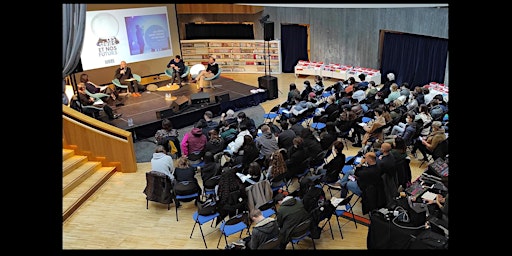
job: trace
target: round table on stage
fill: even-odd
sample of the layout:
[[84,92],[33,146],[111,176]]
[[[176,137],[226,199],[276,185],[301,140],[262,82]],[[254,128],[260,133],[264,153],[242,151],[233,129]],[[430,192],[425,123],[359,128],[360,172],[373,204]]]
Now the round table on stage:
[[195,79],[195,78],[201,71],[206,70],[205,66],[202,64],[197,64],[193,65],[190,69],[190,74],[193,79]]
[[162,86],[157,89],[157,91],[172,91],[180,89],[180,86],[177,84],[172,84],[174,85],[167,84],[169,85]]

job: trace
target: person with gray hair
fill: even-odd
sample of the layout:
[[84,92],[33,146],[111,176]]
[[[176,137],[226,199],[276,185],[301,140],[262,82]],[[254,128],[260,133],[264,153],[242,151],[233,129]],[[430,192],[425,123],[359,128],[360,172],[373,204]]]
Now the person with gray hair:
[[427,155],[427,153],[432,155],[432,154],[436,148],[442,141],[446,140],[446,136],[444,128],[442,127],[442,123],[439,121],[434,121],[431,126],[432,130],[430,134],[424,138],[420,136],[420,139],[416,141],[415,146],[420,151],[423,156],[423,160],[428,160]]

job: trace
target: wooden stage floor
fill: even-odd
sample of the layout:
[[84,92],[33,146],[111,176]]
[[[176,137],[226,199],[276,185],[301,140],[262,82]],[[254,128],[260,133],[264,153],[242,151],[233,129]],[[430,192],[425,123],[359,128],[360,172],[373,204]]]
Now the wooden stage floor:
[[[123,114],[120,118],[106,122],[119,128],[134,132],[135,139],[139,139],[153,136],[157,129],[161,127],[161,116],[171,119],[175,128],[181,128],[192,124],[201,118],[205,110],[211,110],[216,117],[222,113],[221,104],[216,102],[216,96],[220,96],[228,94],[230,102],[237,102],[234,111],[255,105],[252,101],[245,106],[246,98],[248,99],[258,94],[265,94],[263,93],[252,93],[257,87],[252,86],[237,82],[229,78],[221,77],[213,82],[214,88],[204,88],[203,94],[201,94],[194,83],[185,84],[177,90],[171,91],[146,91],[141,93],[141,97],[135,97],[126,95],[125,105],[113,108],[116,114]],[[176,97],[182,99],[184,95],[188,100],[188,104],[177,112],[171,111],[171,105],[173,101],[164,99],[167,93],[171,93],[173,98]],[[198,96],[206,94],[209,95],[210,103],[197,104],[192,104],[191,98]],[[160,87],[165,86],[169,80],[153,83]],[[133,126],[128,126],[128,119],[133,119]],[[261,101],[266,100],[266,97],[260,97]],[[227,105],[222,103],[224,107]]]

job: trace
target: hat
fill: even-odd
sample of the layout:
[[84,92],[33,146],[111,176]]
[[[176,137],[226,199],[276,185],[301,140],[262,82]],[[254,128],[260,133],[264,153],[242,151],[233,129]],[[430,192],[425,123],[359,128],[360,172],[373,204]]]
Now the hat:
[[442,125],[443,124],[439,121],[435,121],[432,123],[432,127],[440,128]]
[[312,98],[316,96],[317,95],[313,92],[310,92],[308,96]]

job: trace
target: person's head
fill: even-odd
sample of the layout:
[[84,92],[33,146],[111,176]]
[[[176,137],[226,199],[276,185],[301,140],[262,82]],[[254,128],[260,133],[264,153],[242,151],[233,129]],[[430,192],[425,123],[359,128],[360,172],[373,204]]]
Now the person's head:
[[316,75],[315,78],[315,80],[317,83],[322,82],[322,77],[318,75]]
[[361,81],[365,81],[365,79],[366,75],[364,73],[360,73],[358,76],[358,77]]
[[429,94],[430,92],[429,88],[425,87],[422,87],[422,93],[425,95]]
[[398,91],[398,85],[395,83],[393,83],[390,87],[391,92],[395,92]]
[[289,91],[292,91],[297,89],[296,84],[294,83],[290,83],[289,86]]
[[425,104],[421,104],[419,108],[419,111],[420,113],[429,114],[429,109],[427,105]]
[[179,55],[175,55],[175,62],[179,62],[181,60],[181,56]]
[[261,166],[256,162],[252,162],[249,164],[248,171],[249,175],[253,177],[259,177],[261,174]]
[[295,96],[294,99],[295,102],[298,103],[301,101],[301,97],[299,96]]
[[250,213],[251,220],[255,223],[256,223],[264,219],[264,217],[261,211],[257,208],[253,209]]
[[165,118],[162,121],[162,128],[168,131],[171,131],[169,130],[173,129],[173,127],[172,123],[169,119]]
[[303,138],[299,136],[296,136],[293,140],[293,146],[298,147],[302,145],[303,143]]
[[335,149],[337,153],[341,153],[344,147],[343,142],[339,140],[337,140],[332,143],[332,149]]
[[271,130],[269,125],[265,124],[260,127],[260,128],[263,134],[264,133],[271,133]]
[[442,123],[439,121],[435,121],[431,123],[433,124],[431,125],[433,130],[435,131],[439,130],[442,126]]
[[282,129],[283,130],[287,130],[289,127],[289,123],[288,122],[284,122],[284,121],[280,123],[280,125]]
[[252,136],[248,135],[244,135],[243,145],[249,145],[254,144],[254,140],[253,140]]
[[373,165],[376,164],[376,154],[373,152],[368,152],[363,156],[365,160],[369,165]]
[[310,81],[309,80],[305,80],[304,83],[305,88],[307,88],[311,87]]
[[387,77],[389,81],[394,81],[395,80],[395,76],[394,73],[389,73],[388,72]]
[[240,131],[244,131],[248,129],[247,124],[243,122],[239,124],[238,127]]
[[87,83],[89,81],[88,76],[86,73],[82,73],[84,74],[81,74],[80,78],[80,82],[85,83]]
[[243,112],[239,112],[237,115],[237,121],[240,122],[246,119],[247,117],[245,113],[246,112],[241,111]]
[[414,91],[418,93],[419,94],[423,94],[423,91],[421,86],[416,86],[414,89]]
[[334,95],[329,95],[331,96],[327,97],[327,101],[329,104],[333,104],[336,100],[336,96]]
[[161,153],[165,154],[167,153],[164,146],[162,145],[157,145],[155,149],[155,153]]
[[408,113],[407,111],[406,118],[407,119],[405,119],[407,123],[412,123],[414,121],[415,117],[415,113],[411,111],[409,111]]
[[381,144],[380,151],[381,151],[383,155],[388,155],[392,148],[392,145],[389,143],[387,142],[385,142]]
[[228,109],[226,112],[226,116],[225,117],[229,119],[233,118],[235,117],[235,113],[232,109]]
[[375,82],[373,81],[369,81],[369,87],[371,88],[375,87]]
[[288,119],[288,120],[291,125],[295,125],[294,124],[298,123],[298,119],[296,117],[292,117]]
[[199,128],[201,129],[207,127],[206,121],[203,119],[201,119],[199,120],[195,123],[193,127],[195,128]]
[[179,158],[177,162],[177,167],[180,168],[186,168],[190,167],[190,162],[186,156],[183,156]]
[[127,65],[126,61],[121,61],[120,64],[120,68],[123,69],[127,67]]
[[325,130],[329,133],[332,134],[336,134],[336,127],[334,122],[330,121],[328,122],[326,122]]
[[210,56],[209,58],[209,62],[208,60],[209,64],[211,64],[215,63],[215,58],[212,56]]
[[85,84],[81,82],[82,83],[78,83],[77,86],[77,90],[82,93],[85,93],[85,88],[86,90]]
[[205,111],[204,116],[205,120],[211,120],[213,117],[213,113],[210,111]]
[[273,200],[275,204],[276,203],[281,204],[286,196],[282,193],[278,193],[274,198]]
[[213,139],[218,139],[219,137],[218,131],[215,129],[213,129],[209,131],[208,132],[210,140]]
[[308,100],[315,99],[316,95],[314,92],[310,92],[308,95]]
[[396,137],[394,140],[393,147],[394,149],[399,151],[405,153],[407,148],[406,144],[403,138],[401,137]]
[[209,163],[214,162],[214,156],[212,152],[208,151],[206,151],[203,157],[204,164],[205,163]]
[[351,76],[351,77],[348,78],[349,85],[350,84],[352,85],[356,83],[355,78]]
[[442,95],[443,94],[438,94],[434,96],[433,99],[433,100],[437,100],[437,102],[441,104],[442,103],[444,103],[444,99]]
[[375,116],[379,117],[380,116],[383,114],[384,110],[381,108],[375,108],[374,111]]

